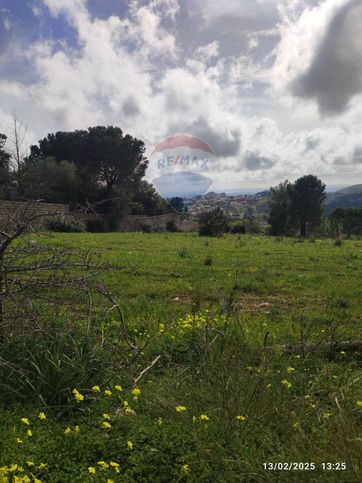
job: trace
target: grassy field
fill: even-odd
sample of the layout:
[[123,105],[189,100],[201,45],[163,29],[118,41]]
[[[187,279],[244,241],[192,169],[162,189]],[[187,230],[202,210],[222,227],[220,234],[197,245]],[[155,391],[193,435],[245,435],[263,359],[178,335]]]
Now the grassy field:
[[[29,367],[26,380],[20,372],[1,372],[12,376],[0,382],[2,405],[0,415],[0,476],[6,481],[103,482],[170,482],[359,481],[361,474],[361,426],[362,404],[360,352],[346,350],[330,352],[322,349],[323,344],[331,341],[362,340],[362,240],[347,240],[337,247],[333,240],[305,240],[245,235],[228,235],[221,238],[203,238],[193,234],[67,234],[37,235],[37,243],[50,244],[61,249],[91,250],[94,260],[108,267],[94,275],[94,287],[102,283],[111,290],[122,311],[123,319],[114,307],[112,311],[95,295],[91,335],[82,336],[82,328],[72,327],[72,320],[57,320],[57,333],[38,338],[33,333],[24,343],[17,340],[0,355],[2,364],[16,353],[19,366],[23,357]],[[294,353],[285,353],[283,344],[301,344],[302,348]],[[292,469],[269,469],[268,463],[292,464]],[[321,344],[315,351],[307,350],[310,343]]]

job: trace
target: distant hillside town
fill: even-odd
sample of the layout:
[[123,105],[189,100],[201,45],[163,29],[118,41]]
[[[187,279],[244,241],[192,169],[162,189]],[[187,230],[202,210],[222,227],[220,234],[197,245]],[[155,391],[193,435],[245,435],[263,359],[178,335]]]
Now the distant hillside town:
[[205,212],[210,211],[218,207],[223,209],[231,219],[238,220],[246,219],[251,220],[256,220],[261,223],[267,219],[267,214],[269,210],[268,205],[268,199],[269,191],[264,191],[253,194],[245,194],[229,195],[224,192],[220,193],[210,192],[202,197],[197,197],[185,200],[184,204],[187,210],[190,215],[198,215]]

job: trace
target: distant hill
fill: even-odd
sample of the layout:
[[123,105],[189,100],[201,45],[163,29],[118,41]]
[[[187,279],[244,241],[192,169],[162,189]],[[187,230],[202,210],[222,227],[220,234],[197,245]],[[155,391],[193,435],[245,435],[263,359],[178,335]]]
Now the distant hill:
[[354,208],[362,208],[362,184],[357,184],[331,193],[327,193],[326,201],[325,206],[325,214],[329,215],[334,209],[339,208],[353,207]]

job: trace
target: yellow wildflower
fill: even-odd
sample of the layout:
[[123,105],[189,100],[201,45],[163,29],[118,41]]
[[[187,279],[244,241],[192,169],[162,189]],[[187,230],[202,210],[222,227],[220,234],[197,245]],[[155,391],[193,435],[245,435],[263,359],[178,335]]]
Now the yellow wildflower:
[[27,435],[28,437],[32,437],[32,432],[29,428],[27,431]]
[[[92,388],[93,391],[99,393],[100,391],[100,386],[98,385],[94,385]],[[90,468],[92,468],[91,466]]]
[[356,403],[356,404],[358,407],[362,407],[362,400],[358,400]]
[[77,402],[80,402],[84,400],[84,395],[81,394],[77,389],[73,389],[72,393],[73,393],[75,398]]
[[183,466],[182,464],[181,470],[181,474],[186,475],[188,475],[190,473],[190,469],[188,464],[184,464]]
[[114,480],[108,479],[107,478],[107,483],[114,483]]
[[109,468],[109,464],[104,461],[98,461],[97,463],[101,468],[102,469],[107,469]]
[[22,439],[18,438],[17,438],[16,442],[18,443],[16,444],[22,444],[23,443]]
[[47,419],[46,418],[46,414],[43,412],[39,412],[38,417],[38,419],[43,420]]
[[272,386],[272,384],[270,383],[266,385],[266,388],[270,389]]
[[26,462],[29,467],[34,466],[34,462],[30,460],[26,461]]
[[118,468],[120,467],[119,463],[111,461],[110,462],[110,466],[114,468]]
[[236,418],[237,421],[242,422],[246,420],[246,416],[241,415],[237,415]]
[[115,385],[115,389],[120,392],[124,391],[123,390],[122,386],[120,385]]
[[209,421],[209,417],[205,414],[201,414],[199,417],[201,421],[205,422]]
[[285,386],[288,390],[289,389],[292,387],[292,384],[288,381],[285,379],[281,381],[281,384]]
[[112,427],[110,423],[106,421],[103,421],[102,425],[104,429],[110,429]]
[[187,411],[187,408],[185,406],[179,405],[180,406],[176,406],[176,408],[175,408],[177,412],[183,412]]
[[64,434],[66,434],[66,435],[70,433],[71,433],[71,428],[69,426],[64,430]]
[[110,420],[110,418],[109,414],[105,413],[103,413],[103,418],[106,420]]
[[88,472],[91,474],[95,474],[96,472],[96,471],[95,467],[88,467]]
[[127,447],[130,451],[131,450],[133,449],[133,445],[132,441],[128,440],[130,441],[127,441]]
[[295,368],[290,366],[287,368],[287,373],[289,373],[289,374],[295,371]]
[[132,395],[134,396],[133,399],[137,401],[140,394],[141,394],[141,390],[138,388],[134,388],[132,391]]
[[165,325],[161,323],[159,325],[159,333],[161,334],[163,333],[165,329]]
[[112,396],[112,392],[110,390],[106,389],[104,392],[106,396],[111,397]]
[[28,418],[21,418],[21,422],[26,425],[30,425],[29,420]]
[[78,433],[80,430],[80,429],[79,425],[76,425],[74,429],[74,432]]
[[45,463],[41,463],[38,467],[39,470],[46,469],[47,469],[47,464]]
[[332,416],[332,413],[328,412],[326,412],[323,414],[323,418],[327,419]]

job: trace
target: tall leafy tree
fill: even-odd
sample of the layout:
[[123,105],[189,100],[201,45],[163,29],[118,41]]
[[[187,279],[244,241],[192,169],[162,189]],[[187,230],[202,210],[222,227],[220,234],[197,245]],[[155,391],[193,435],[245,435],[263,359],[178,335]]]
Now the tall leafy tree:
[[23,195],[29,199],[41,199],[47,202],[62,203],[68,203],[76,200],[78,184],[76,170],[74,164],[68,161],[62,161],[58,163],[54,158],[49,158],[45,159],[39,158],[33,158],[25,161],[21,168],[21,177],[24,186],[23,191]]
[[112,197],[116,188],[122,187],[128,191],[141,180],[147,167],[147,160],[144,155],[145,147],[142,141],[129,135],[124,135],[120,128],[112,126],[98,126],[71,132],[58,132],[54,134],[50,134],[45,138],[39,141],[39,146],[31,146],[31,157],[43,158],[54,157],[57,162],[65,160],[72,162],[76,168],[79,181],[78,200],[81,201]]
[[0,198],[7,198],[9,195],[10,181],[11,177],[10,172],[10,155],[5,149],[6,138],[7,139],[6,135],[0,133]]
[[290,201],[289,192],[291,188],[291,183],[287,180],[274,187],[271,187],[269,200],[268,202],[270,211],[269,213],[270,235],[284,235],[288,234],[291,227],[290,212]]
[[288,186],[287,190],[290,200],[290,213],[291,219],[297,221],[299,228],[301,237],[306,237],[308,232],[321,224],[324,205],[324,201],[326,196],[324,183],[314,175],[306,175],[296,180],[294,184]]
[[147,165],[147,161],[144,155],[145,147],[143,142],[127,134],[124,137],[121,128],[111,126],[107,127],[98,126],[88,129],[88,140],[90,151],[90,157],[91,165],[95,168],[97,180],[105,186],[106,192],[110,196],[114,185],[120,185],[126,186],[135,185],[144,176]]

